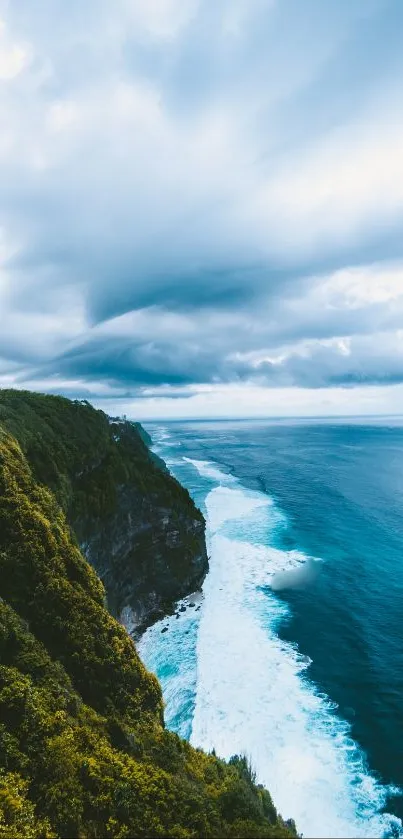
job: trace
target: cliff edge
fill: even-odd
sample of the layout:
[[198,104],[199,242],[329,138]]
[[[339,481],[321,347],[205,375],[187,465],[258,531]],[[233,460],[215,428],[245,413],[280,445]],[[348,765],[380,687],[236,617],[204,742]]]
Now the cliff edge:
[[106,588],[109,610],[132,631],[167,612],[174,601],[200,588],[208,569],[204,519],[187,492],[169,472],[166,466],[149,448],[150,438],[140,424],[110,418],[84,401],[71,401],[65,398],[15,390],[0,390],[0,424],[17,439],[38,482],[47,486],[54,494],[65,513],[82,552],[100,576]]

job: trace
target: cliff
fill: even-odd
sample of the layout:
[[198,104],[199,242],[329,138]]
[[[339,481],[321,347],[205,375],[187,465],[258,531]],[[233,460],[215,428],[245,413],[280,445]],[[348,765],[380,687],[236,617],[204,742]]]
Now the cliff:
[[[52,462],[51,448],[46,465],[37,460],[34,472],[14,437],[0,428],[0,836],[10,839],[50,839],[54,837],[177,837],[288,837],[295,835],[293,825],[285,825],[276,812],[268,792],[256,785],[246,760],[236,757],[228,764],[196,749],[164,729],[161,692],[157,680],[145,669],[126,630],[106,611],[104,586],[75,543],[57,495],[82,524],[93,520],[83,498],[79,504],[66,476],[65,463]],[[36,441],[30,428],[23,442],[39,455],[43,428]],[[89,468],[88,477],[99,467],[89,441],[84,464]],[[36,474],[46,467],[53,492],[37,481]],[[97,429],[98,417],[87,408],[89,426],[83,439],[91,438],[91,423]],[[105,483],[95,518],[100,518],[109,484]],[[183,515],[183,495],[172,482],[172,490]],[[90,479],[91,498],[95,503],[97,495]],[[114,493],[108,503],[116,515]],[[70,444],[63,438],[61,452]],[[105,438],[109,435],[102,419]]]
[[37,480],[52,490],[65,513],[83,553],[99,574],[106,588],[109,610],[132,630],[166,612],[174,601],[200,587],[208,568],[204,519],[187,492],[169,473],[165,465],[148,447],[151,441],[146,431],[138,424],[110,418],[87,403],[22,391],[2,390],[0,394],[0,424],[18,440]]

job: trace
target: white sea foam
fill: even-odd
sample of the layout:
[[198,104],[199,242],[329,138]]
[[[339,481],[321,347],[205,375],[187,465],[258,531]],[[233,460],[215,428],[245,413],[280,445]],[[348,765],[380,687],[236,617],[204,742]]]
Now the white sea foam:
[[175,448],[176,449],[180,447],[181,443],[178,441],[173,439],[171,434],[166,427],[158,427],[150,429],[150,435],[152,439],[152,450],[158,454],[161,454],[166,461],[166,458],[163,453],[167,449]]
[[[402,829],[399,820],[381,812],[389,790],[379,784],[366,768],[364,757],[351,738],[348,724],[337,716],[337,707],[310,683],[307,672],[312,660],[300,654],[296,646],[281,641],[276,632],[288,609],[275,595],[275,590],[293,583],[307,563],[312,565],[313,559],[297,551],[282,551],[270,545],[270,537],[286,521],[270,498],[261,493],[245,490],[238,480],[208,461],[183,458],[201,477],[217,484],[206,497],[208,547],[210,558],[210,570],[204,585],[204,601],[200,612],[167,619],[149,630],[139,646],[147,664],[160,676],[164,692],[167,724],[187,737],[191,732],[192,744],[215,751],[225,758],[241,752],[249,756],[261,782],[269,788],[277,807],[284,817],[293,817],[304,837],[378,837],[389,834],[392,826]],[[170,442],[166,429],[161,440],[162,450]],[[161,635],[161,628],[166,625],[170,629]]]
[[[202,595],[198,592],[177,602],[177,613],[162,619],[147,629],[138,643],[138,650],[147,667],[158,676],[162,686],[165,706],[165,719],[167,726],[185,738],[189,738],[194,707],[196,687],[196,639],[200,613],[203,603]],[[189,607],[190,602],[196,604],[196,608]],[[186,608],[184,612],[180,611],[181,607]]]
[[208,461],[192,459],[187,457],[183,457],[183,461],[191,464],[196,469],[200,476],[221,483],[233,483],[237,481],[233,476],[224,472],[216,465]]
[[[276,524],[276,508],[265,495],[244,491],[238,483],[236,488],[224,485],[214,488],[206,497],[210,568],[204,587],[204,600],[197,645],[197,690],[191,738],[193,744],[208,749],[214,748],[219,755],[227,758],[236,753],[247,753],[261,781],[271,790],[275,804],[284,817],[293,817],[304,837],[378,837],[384,834],[397,819],[379,813],[388,792],[368,773],[363,756],[349,735],[349,725],[336,716],[336,707],[324,696],[317,693],[307,677],[310,660],[300,654],[295,647],[280,640],[275,629],[288,610],[267,587],[276,574],[301,567],[305,556],[297,552],[285,552],[265,545],[270,527]],[[261,528],[262,544],[251,544],[247,538],[248,530],[255,530]]]

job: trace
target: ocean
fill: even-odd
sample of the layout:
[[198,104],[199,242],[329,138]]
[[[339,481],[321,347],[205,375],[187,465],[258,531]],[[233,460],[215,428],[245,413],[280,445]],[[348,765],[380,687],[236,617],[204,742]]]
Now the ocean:
[[165,459],[172,473],[185,485],[206,516],[210,570],[203,587],[202,598],[187,598],[180,616],[172,615],[149,628],[139,642],[140,655],[162,683],[167,726],[195,744],[226,758],[238,752],[248,755],[260,781],[270,790],[276,807],[284,818],[293,817],[303,837],[403,837],[403,425],[399,420],[267,421],[207,421],[146,425],[158,453]]

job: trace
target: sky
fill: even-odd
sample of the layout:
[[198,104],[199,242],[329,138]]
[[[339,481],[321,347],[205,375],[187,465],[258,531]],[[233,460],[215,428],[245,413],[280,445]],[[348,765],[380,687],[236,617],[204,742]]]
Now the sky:
[[85,399],[108,412],[141,419],[223,416],[287,416],[403,413],[403,0],[169,0],[0,0],[0,386],[32,389]]

